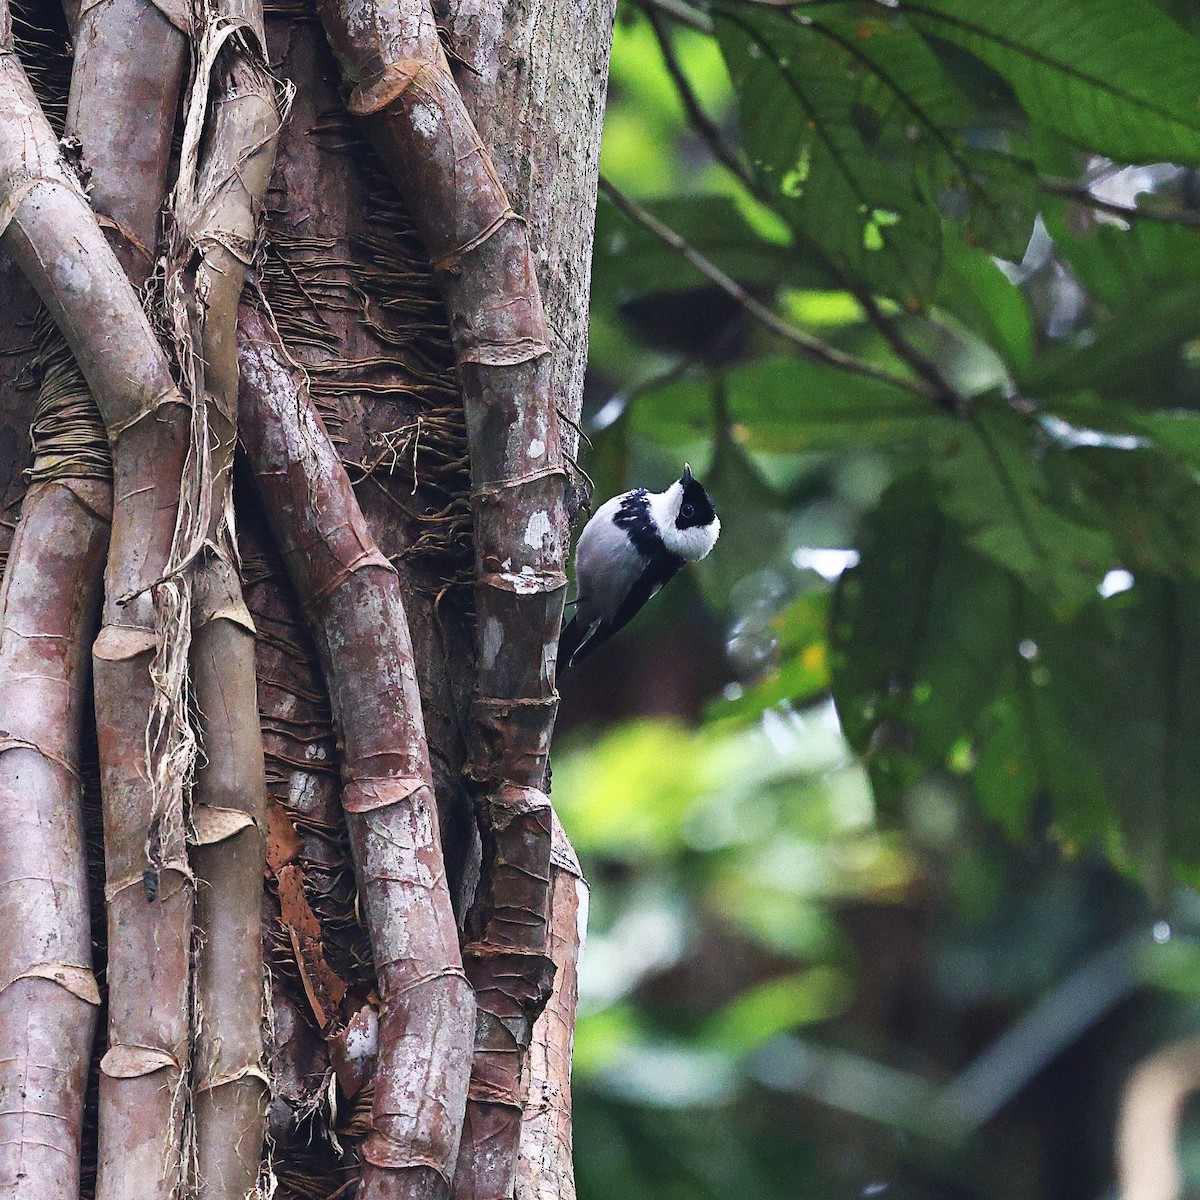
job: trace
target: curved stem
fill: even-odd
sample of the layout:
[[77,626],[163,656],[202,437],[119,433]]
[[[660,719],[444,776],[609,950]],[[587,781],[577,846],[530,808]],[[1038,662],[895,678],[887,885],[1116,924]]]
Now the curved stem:
[[550,393],[551,347],[525,221],[514,211],[454,81],[426,0],[327,0],[318,7],[332,47],[352,90],[348,108],[360,117],[407,202],[433,262],[447,305],[463,391],[470,448],[476,552],[477,681],[470,776],[476,786],[484,860],[482,883],[468,918],[463,960],[479,1004],[474,1070],[455,1188],[462,1200],[508,1200],[512,1193],[522,1105],[521,1073],[533,1023],[550,995],[554,966],[547,953],[551,802],[543,791],[557,703],[554,668],[566,583],[564,569],[569,529],[565,500],[566,474],[556,406]]
[[262,316],[243,306],[241,317],[242,437],[278,544],[298,594],[308,599],[306,610],[322,661],[342,750],[343,804],[375,961],[381,1006],[372,1131],[362,1149],[366,1161],[359,1197],[445,1197],[452,1177],[467,1089],[474,1008],[462,965],[442,857],[432,777],[408,624],[396,574],[374,543],[341,462],[317,416],[303,380],[287,359],[276,332]]
[[83,1102],[100,995],[92,971],[91,936],[81,812],[80,737],[86,706],[86,646],[98,620],[111,493],[105,480],[79,479],[34,484],[26,495],[0,598],[0,822],[6,833],[0,841],[0,1192],[17,1200],[73,1200],[78,1195]]

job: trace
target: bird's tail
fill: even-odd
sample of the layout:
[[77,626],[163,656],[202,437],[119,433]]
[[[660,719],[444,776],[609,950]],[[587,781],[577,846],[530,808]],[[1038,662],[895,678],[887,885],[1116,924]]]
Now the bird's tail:
[[574,616],[562,629],[559,640],[557,664],[557,673],[561,674],[571,663],[585,636],[586,630],[582,629],[577,618]]

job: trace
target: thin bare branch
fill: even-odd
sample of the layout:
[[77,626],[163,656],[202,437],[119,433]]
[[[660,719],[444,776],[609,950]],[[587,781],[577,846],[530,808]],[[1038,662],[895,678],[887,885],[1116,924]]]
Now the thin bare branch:
[[1129,221],[1145,221],[1177,225],[1189,228],[1200,228],[1200,211],[1185,209],[1173,206],[1156,206],[1126,205],[1097,196],[1086,183],[1077,183],[1051,178],[1041,178],[1038,185],[1042,192],[1075,202],[1089,208]]
[[676,251],[703,275],[735,301],[757,321],[809,357],[833,367],[933,399],[936,394],[928,382],[911,379],[871,365],[787,323],[755,298],[672,229],[606,179],[601,178],[600,188],[627,216]]
[[651,4],[644,10],[658,41],[665,65],[693,126],[709,147],[715,158],[723,165],[751,191],[756,188],[752,170],[739,155],[701,105],[676,53],[666,23],[658,10]]

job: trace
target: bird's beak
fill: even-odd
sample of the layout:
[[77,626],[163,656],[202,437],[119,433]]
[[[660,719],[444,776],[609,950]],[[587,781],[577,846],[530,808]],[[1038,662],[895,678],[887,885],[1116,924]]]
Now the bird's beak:
[[681,481],[685,488],[693,482],[692,471],[691,473],[690,465],[685,462]]

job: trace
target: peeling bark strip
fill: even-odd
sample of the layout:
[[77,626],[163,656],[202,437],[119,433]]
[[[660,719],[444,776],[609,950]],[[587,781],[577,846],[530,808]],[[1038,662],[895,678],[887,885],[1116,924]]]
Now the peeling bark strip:
[[479,1004],[474,1071],[455,1192],[465,1200],[506,1200],[512,1193],[521,1112],[521,1071],[533,1021],[549,997],[554,967],[546,952],[550,846],[550,801],[543,791],[556,703],[554,663],[565,591],[565,474],[557,413],[549,388],[551,367],[548,334],[525,224],[514,212],[454,82],[426,0],[318,0],[323,23],[350,87],[349,110],[360,117],[412,211],[446,297],[463,390],[470,444],[476,545],[477,671],[472,776],[478,785],[480,828],[484,846],[483,886],[470,916],[463,958]]
[[111,503],[108,482],[88,479],[36,484],[26,495],[0,598],[0,827],[5,832],[0,841],[0,1194],[18,1200],[74,1200],[78,1196],[83,1101],[99,995],[93,973],[81,810],[79,744],[86,699],[85,639],[92,637],[100,606],[100,584]]
[[343,803],[374,953],[381,1007],[372,1132],[365,1142],[360,1200],[445,1196],[452,1178],[469,1075],[473,1002],[461,966],[456,930],[442,858],[431,772],[407,621],[395,573],[371,537],[337,453],[320,424],[299,372],[288,363],[277,335],[261,316],[243,307],[241,322],[242,420],[240,430],[274,532],[299,595],[305,598],[326,676],[342,751]]

